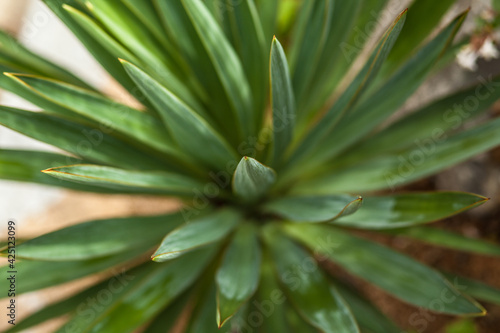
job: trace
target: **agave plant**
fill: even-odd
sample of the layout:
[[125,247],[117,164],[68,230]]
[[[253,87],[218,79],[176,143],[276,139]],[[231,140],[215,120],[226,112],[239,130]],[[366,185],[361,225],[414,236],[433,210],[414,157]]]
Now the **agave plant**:
[[483,284],[454,276],[449,281],[442,273],[358,234],[359,229],[414,238],[441,246],[491,255],[500,255],[498,246],[425,225],[484,203],[488,198],[473,194],[453,192],[390,192],[396,187],[416,181],[500,145],[500,118],[461,131],[461,123],[485,112],[500,96],[499,81],[489,78],[417,109],[396,121],[386,123],[425,80],[453,59],[453,39],[468,12],[460,14],[431,38],[427,38],[454,1],[418,1],[397,16],[374,45],[357,73],[349,70],[387,1],[383,0],[316,1],[240,0],[136,0],[43,0],[103,66],[139,103],[134,107],[112,100],[69,72],[26,49],[6,33],[0,34],[0,86],[41,107],[41,113],[0,106],[0,123],[9,128],[59,148],[69,154],[1,149],[0,177],[91,192],[179,197],[185,205],[177,212],[169,215],[120,218],[85,222],[28,240],[15,247],[16,260],[2,268],[1,290],[8,290],[7,271],[16,270],[19,294],[41,289],[104,271],[99,283],[45,308],[9,329],[12,333],[67,313],[69,320],[58,332],[167,332],[175,329],[179,332],[352,332],[395,333],[401,330],[345,282],[326,274],[320,263],[327,260],[412,305],[445,314],[484,316],[486,310],[468,295],[498,303],[498,292]]

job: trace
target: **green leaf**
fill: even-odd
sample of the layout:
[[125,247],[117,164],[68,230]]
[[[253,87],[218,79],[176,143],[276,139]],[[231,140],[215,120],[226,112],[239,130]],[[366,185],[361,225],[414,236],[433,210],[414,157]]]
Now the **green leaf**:
[[462,212],[485,203],[488,199],[484,197],[468,193],[454,192],[430,192],[426,193],[413,193],[384,196],[368,196],[364,197],[363,205],[355,215],[342,217],[335,221],[334,224],[365,229],[382,229],[406,227],[436,221]]
[[296,111],[295,106],[295,99],[285,54],[283,48],[275,37],[272,44],[270,65],[271,87],[271,95],[273,115],[273,165],[278,164],[293,138]]
[[[287,224],[284,229],[290,234],[321,255],[333,261],[351,273],[377,286],[398,298],[411,304],[445,314],[479,316],[485,315],[485,311],[478,303],[460,293],[454,286],[439,273],[413,259],[381,245],[372,242],[349,234],[339,229],[329,226],[305,224]],[[448,303],[441,300],[444,294],[447,300],[454,299]]]
[[100,187],[108,188],[125,193],[133,193],[158,194],[182,196],[192,196],[196,189],[202,188],[203,184],[188,177],[172,173],[157,171],[143,172],[145,171],[133,171],[103,166],[87,164],[80,164],[53,168],[44,170],[42,172],[51,176],[68,181]]
[[19,80],[45,98],[73,111],[78,114],[96,121],[104,126],[110,131],[116,130],[123,134],[160,151],[174,155],[178,155],[176,147],[171,144],[171,140],[161,121],[150,115],[112,100],[86,90],[61,82],[50,80],[28,75],[18,75],[14,74],[12,77]]
[[118,40],[141,59],[148,63],[154,68],[158,78],[162,78],[162,84],[166,85],[172,91],[186,101],[197,100],[186,85],[190,80],[180,80],[183,73],[180,69],[181,66],[173,60],[171,54],[159,45],[160,43],[142,22],[119,0],[98,1],[92,0],[86,0],[85,3],[88,9],[115,37]]
[[37,54],[30,51],[20,43],[13,37],[0,29],[0,54],[11,58],[16,66],[24,69],[28,72],[56,79],[65,81],[78,86],[89,89],[93,89],[93,88],[69,71],[49,61]]
[[390,233],[395,235],[419,240],[436,246],[448,248],[460,251],[468,252],[492,256],[500,256],[500,245],[486,241],[487,240],[469,238],[462,235],[451,232],[441,229],[425,227],[415,227],[413,228],[409,228],[398,230],[390,231]]
[[[428,141],[446,139],[446,133],[459,129],[463,123],[481,114],[500,98],[500,89],[495,89],[500,83],[500,78],[490,77],[479,84],[431,103],[392,124],[345,153],[339,163],[353,165],[373,157],[396,152],[416,144],[425,145]],[[472,101],[473,107],[469,106]],[[418,122],[418,126],[414,125]]]
[[410,59],[388,80],[374,93],[360,102],[355,108],[340,121],[335,131],[331,131],[315,157],[315,161],[318,165],[328,159],[332,158],[357,141],[368,134],[402,105],[417,89],[431,72],[436,63],[451,43],[468,12],[464,12],[458,16],[432,40],[423,47]]
[[145,330],[144,333],[163,333],[172,331],[178,322],[180,317],[182,319],[184,313],[189,309],[189,304],[193,296],[193,292],[189,291],[179,297],[171,304],[162,311]]
[[418,145],[401,151],[398,155],[378,157],[355,166],[337,169],[306,182],[300,184],[294,189],[294,193],[322,193],[327,194],[348,191],[354,191],[359,193],[397,187],[425,177],[462,162],[482,152],[488,151],[500,144],[500,119],[495,119],[484,124],[438,141],[432,141],[425,145]]
[[0,70],[4,74],[0,76],[0,88],[8,91],[37,106],[49,114],[53,114],[57,116],[61,116],[62,118],[80,123],[87,124],[91,123],[91,121],[77,114],[71,110],[47,99],[41,96],[28,87],[27,85],[15,78],[11,72],[12,68],[4,67],[0,65]]
[[184,331],[187,333],[196,333],[200,332],[209,333],[217,333],[221,331],[216,324],[215,318],[214,314],[215,314],[217,310],[216,301],[216,290],[215,285],[211,284],[206,291],[199,296],[199,301],[190,318],[189,323],[189,327]]
[[275,262],[277,274],[289,300],[303,317],[312,325],[326,333],[338,332],[360,332],[345,302],[329,283],[312,256],[290,240],[274,230],[267,229],[265,235],[265,241],[270,250]]
[[[148,248],[136,249],[119,254],[100,258],[82,261],[67,261],[59,262],[37,261],[19,261],[15,263],[16,276],[18,283],[16,290],[17,295],[45,288],[64,283],[86,276],[97,273],[139,258],[143,256],[144,252],[148,250]],[[10,283],[7,279],[1,279],[0,285],[4,290],[8,290]],[[8,276],[8,272],[12,270],[7,266],[2,266],[0,269],[1,276]],[[44,275],[39,273],[44,271]]]
[[[52,319],[68,314],[73,314],[77,311],[78,307],[85,303],[90,298],[94,297],[100,291],[105,290],[111,286],[117,289],[122,289],[122,283],[115,283],[120,281],[120,276],[116,276],[97,284],[61,301],[51,304],[32,314],[18,323],[10,329],[4,332],[7,333],[13,333],[22,331]],[[129,272],[124,272],[125,277]]]
[[237,129],[239,128],[236,114],[231,107],[228,107],[229,103],[227,95],[214,67],[210,57],[207,52],[181,1],[173,1],[153,0],[159,11],[159,14],[165,28],[166,33],[173,44],[177,47],[188,62],[193,71],[193,74],[206,91],[207,95],[204,100],[206,108],[212,118],[216,121],[218,126],[228,141],[234,144],[240,144],[241,140]]
[[53,167],[75,163],[82,163],[80,159],[70,156],[52,153],[37,151],[14,150],[0,149],[0,179],[28,182],[65,188],[73,190],[110,193],[116,193],[116,191],[102,189],[80,184],[66,182],[44,174],[40,171],[49,167]]
[[264,332],[291,332],[290,326],[287,321],[286,313],[287,309],[287,299],[284,293],[278,284],[278,281],[275,272],[273,260],[266,248],[264,248],[259,287],[257,294],[256,300],[261,307],[265,307],[269,315],[263,323],[262,328]]
[[[313,154],[317,145],[329,135],[339,122],[357,102],[363,94],[370,83],[375,77],[393,46],[397,39],[406,19],[406,11],[403,11],[386,32],[377,46],[364,66],[344,92],[318,123],[310,130],[304,139],[295,150],[291,158],[290,164],[296,164],[298,160],[303,159]],[[338,142],[328,148],[330,149],[338,144]]]
[[169,52],[171,51],[168,47],[169,40],[167,38],[161,21],[157,14],[157,10],[155,6],[151,0],[142,1],[128,0],[123,0],[123,2],[128,8],[141,22],[145,26],[149,29],[156,38],[158,40],[162,42],[163,46],[165,46]]
[[340,294],[345,300],[351,309],[362,332],[377,333],[400,333],[403,331],[396,326],[393,322],[382,313],[371,303],[354,291],[348,287],[340,284],[337,289]]
[[264,165],[252,158],[244,156],[240,161],[234,173],[232,183],[233,192],[243,199],[250,201],[255,200],[262,196],[272,186],[276,179],[276,174],[274,170]]
[[[176,96],[144,72],[135,66],[123,60],[123,64],[127,71],[144,93],[157,108],[164,123],[170,132],[173,138],[180,148],[188,154],[198,159],[205,165],[220,170],[225,170],[228,162],[233,161],[237,156],[233,150],[224,139],[208,123],[185,104]],[[200,149],[200,144],[203,144],[204,149]]]
[[480,281],[475,280],[449,273],[444,274],[456,285],[462,290],[473,297],[492,304],[500,305],[500,290],[492,287]]
[[227,236],[240,222],[240,215],[236,211],[225,209],[213,213],[201,218],[190,221],[167,234],[158,248],[152,256],[153,260],[158,262],[169,261],[197,248],[202,247],[220,240]]
[[57,261],[85,260],[117,254],[128,250],[154,246],[161,242],[162,236],[181,225],[184,221],[181,212],[168,215],[154,216],[142,216],[91,221],[64,228],[27,241],[17,246],[17,257],[34,260]]
[[253,121],[258,129],[262,126],[263,118],[267,100],[267,89],[269,82],[269,78],[267,74],[268,62],[268,41],[266,41],[263,29],[259,15],[255,5],[254,0],[241,0],[238,4],[228,5],[226,12],[230,25],[232,34],[233,46],[238,53],[253,95],[254,117]]
[[242,225],[235,234],[230,244],[226,250],[221,265],[216,273],[217,293],[217,322],[219,327],[222,327],[237,311],[243,304],[247,302],[256,291],[259,281],[261,257],[260,245],[257,236],[257,228],[252,224],[247,223]]
[[139,100],[141,100],[141,95],[136,86],[128,76],[113,53],[109,52],[107,48],[106,43],[102,43],[99,38],[88,32],[83,28],[79,24],[64,8],[66,6],[74,7],[80,11],[88,13],[85,8],[76,0],[66,0],[62,2],[59,0],[42,0],[64,23],[89,51],[93,56],[102,66],[109,73],[129,92]]
[[[366,40],[365,29],[356,29],[356,27],[368,27],[369,22],[373,22],[373,14],[379,12],[379,6],[383,6],[386,0],[351,0],[349,1],[332,1],[333,13],[328,27],[327,38],[324,44],[321,56],[317,62],[314,71],[314,76],[306,94],[301,98],[302,102],[300,108],[308,117],[312,116],[314,111],[320,110],[331,96],[339,82],[348,70],[354,59],[362,49]],[[363,34],[363,38],[358,38],[357,34]],[[366,19],[361,16],[368,15]]]
[[90,332],[94,333],[101,332],[132,332],[158,314],[179,295],[194,283],[216,254],[217,246],[213,246],[190,253],[184,258],[161,265],[150,263],[151,268],[144,277],[138,276],[130,282],[131,286],[126,292],[114,296],[109,305],[101,307],[101,311],[94,310],[95,317],[90,322],[86,316],[76,316],[68,324],[64,326],[62,332]]
[[241,132],[241,138],[246,139],[251,135],[255,134],[256,130],[253,125],[252,117],[253,109],[251,89],[246,76],[242,65],[235,51],[230,44],[214,18],[201,0],[182,0],[185,9],[189,16],[212,63],[229,99],[231,107],[239,122],[239,128],[232,129]]
[[263,206],[265,212],[277,215],[287,220],[295,222],[325,222],[332,221],[343,216],[353,214],[362,206],[363,198],[346,195],[333,195],[331,196],[292,196],[280,198],[271,201]]
[[455,2],[454,0],[446,0],[437,2],[430,0],[419,0],[412,3],[408,10],[409,13],[406,25],[401,33],[401,37],[395,45],[387,60],[387,65],[388,69],[395,69],[407,58],[408,58],[419,45],[422,42],[436,29],[443,17],[448,10]]
[[[94,19],[88,14],[73,7],[63,3],[62,8],[66,13],[64,15],[68,15],[70,19],[74,21],[79,30],[91,36],[96,44],[105,49],[108,54],[117,60],[119,58],[124,58],[130,61],[135,61],[139,62],[138,58],[126,47],[118,41],[110,34]],[[131,81],[121,67],[121,70],[128,81]]]
[[[333,0],[320,0],[316,1],[303,2],[303,7],[299,13],[298,24],[295,31],[295,37],[291,46],[290,53],[290,67],[293,74],[293,89],[299,105],[298,110],[307,111],[303,109],[303,101],[307,101],[304,97],[313,82],[314,75],[316,70],[327,40],[334,13],[335,5]],[[299,117],[307,113],[301,112]],[[302,21],[304,25],[299,25]]]
[[23,110],[0,106],[0,124],[35,139],[52,145],[88,160],[113,165],[119,165],[125,168],[148,169],[162,169],[162,163],[152,157],[132,148],[125,143],[95,128],[77,124],[63,119],[40,112],[31,112]]

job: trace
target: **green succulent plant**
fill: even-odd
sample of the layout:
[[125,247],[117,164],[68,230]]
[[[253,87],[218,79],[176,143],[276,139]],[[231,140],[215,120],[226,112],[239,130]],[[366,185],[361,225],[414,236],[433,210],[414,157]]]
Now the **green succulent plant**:
[[[43,0],[103,66],[142,106],[132,107],[111,99],[64,69],[27,50],[6,33],[0,34],[0,86],[39,106],[43,111],[35,112],[0,106],[1,125],[59,148],[69,154],[0,149],[0,178],[25,181],[77,190],[114,194],[146,194],[181,198],[184,204],[178,212],[167,215],[120,218],[85,222],[17,244],[15,268],[18,275],[18,295],[105,271],[105,277],[93,286],[37,312],[8,331],[12,333],[65,314],[70,318],[57,332],[131,332],[143,327],[143,332],[230,332],[351,332],[396,333],[402,331],[346,282],[325,273],[320,264],[326,259],[404,301],[429,310],[459,316],[482,316],[486,310],[469,296],[498,304],[500,292],[477,281],[445,275],[411,258],[359,235],[356,230],[363,229],[407,237],[454,249],[499,256],[499,246],[425,225],[484,203],[485,196],[455,192],[395,193],[387,191],[433,174],[500,144],[500,118],[461,131],[461,123],[485,112],[500,97],[499,80],[489,77],[465,90],[448,95],[387,124],[388,120],[427,78],[453,59],[453,40],[467,12],[458,15],[432,37],[428,37],[454,1],[419,0],[397,16],[367,56],[367,60],[350,81],[346,80],[387,0],[314,1],[240,0],[108,0]],[[2,277],[13,267],[3,266],[0,290],[7,290],[9,281]]]

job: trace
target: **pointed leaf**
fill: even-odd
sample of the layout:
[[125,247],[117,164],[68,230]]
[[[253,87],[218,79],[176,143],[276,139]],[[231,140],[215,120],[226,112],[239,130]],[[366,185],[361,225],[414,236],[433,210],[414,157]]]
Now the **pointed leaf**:
[[51,62],[39,55],[29,50],[13,37],[5,32],[0,30],[0,52],[12,58],[16,65],[25,69],[32,73],[41,75],[59,80],[62,80],[87,89],[93,89],[86,83],[69,71]]
[[315,150],[310,148],[315,147],[328,136],[348,111],[354,107],[378,72],[397,39],[406,19],[407,12],[405,9],[396,19],[389,29],[388,29],[364,66],[352,82],[321,120],[314,128],[310,130],[303,142],[301,143],[292,156],[291,164],[299,159],[311,155]]
[[355,166],[337,169],[316,179],[302,183],[294,189],[295,193],[335,193],[347,191],[365,192],[397,187],[425,177],[462,162],[476,155],[500,145],[500,119],[494,119],[484,124],[449,137],[445,141],[441,138],[436,141],[430,142],[428,146],[417,145],[404,150],[397,155],[378,157]]
[[125,58],[131,61],[137,60],[136,56],[128,49],[107,32],[98,22],[89,15],[71,6],[64,4],[62,7],[82,30],[89,34],[98,44],[105,48],[108,53],[116,58]]
[[480,254],[490,256],[500,256],[500,245],[498,244],[492,243],[482,239],[475,239],[441,229],[425,227],[415,227],[413,228],[407,228],[399,230],[390,231],[390,233],[399,236],[415,239],[434,245],[460,251]]
[[[110,269],[116,266],[125,264],[127,262],[135,260],[143,256],[144,252],[148,250],[149,248],[135,249],[116,255],[83,261],[66,261],[58,262],[36,261],[19,261],[15,263],[15,269],[19,283],[16,287],[16,295],[25,293],[68,282],[79,278]],[[0,274],[7,277],[7,272],[11,270],[7,265],[0,267]],[[0,287],[9,289],[10,282],[5,278],[0,281]],[[44,275],[39,273],[44,271]]]
[[203,184],[188,177],[177,174],[162,172],[156,172],[133,171],[96,165],[86,164],[65,166],[48,169],[41,171],[46,174],[64,180],[117,190],[126,193],[144,193],[161,194],[183,196],[192,196],[194,190],[201,188]]
[[432,222],[454,215],[485,203],[488,199],[484,197],[468,193],[454,192],[431,192],[427,193],[413,193],[374,197],[365,195],[363,205],[355,215],[342,217],[332,223],[335,224],[366,229],[383,229],[405,227]]
[[12,77],[22,82],[42,96],[67,108],[72,110],[78,114],[92,119],[105,126],[111,131],[116,130],[145,144],[158,150],[175,155],[178,154],[176,148],[171,144],[171,140],[161,121],[150,115],[112,100],[77,87],[57,81],[44,79],[34,76],[13,74]]
[[4,72],[0,76],[0,88],[10,92],[35,105],[49,114],[52,114],[56,116],[60,116],[65,119],[73,121],[77,123],[86,124],[91,124],[92,122],[88,119],[77,114],[73,111],[52,101],[48,100],[35,92],[22,82],[14,78],[13,74],[11,72],[14,68],[5,67],[0,65],[0,71]]
[[242,65],[236,53],[226,38],[220,27],[201,0],[181,0],[210,58],[229,99],[231,108],[236,115],[239,121],[239,128],[234,130],[241,131],[243,140],[256,133],[252,120],[252,99],[250,87]]
[[437,2],[430,0],[419,0],[412,3],[408,10],[409,14],[407,24],[401,33],[401,37],[397,42],[387,60],[388,71],[397,68],[419,45],[422,42],[434,31],[448,10],[455,2],[454,0],[446,0]]
[[344,195],[330,196],[292,196],[276,199],[263,206],[264,211],[268,213],[275,214],[287,220],[295,222],[327,222],[332,221],[346,215],[354,214],[362,205],[363,199],[359,197]]
[[[396,152],[416,144],[423,145],[430,140],[446,139],[446,133],[459,129],[463,123],[482,114],[495,102],[500,98],[500,89],[496,89],[500,83],[500,77],[484,79],[480,79],[481,83],[432,103],[414,112],[389,126],[347,152],[342,157],[342,164],[346,159],[351,166],[363,160],[385,154]],[[470,101],[474,103],[473,107],[469,106]],[[420,126],[414,126],[417,121]]]
[[455,285],[459,286],[461,290],[473,297],[492,304],[500,305],[500,290],[491,286],[480,281],[475,280],[449,273],[444,273]]
[[165,79],[161,83],[168,85],[168,88],[187,101],[196,99],[185,85],[187,80],[181,81],[180,79],[182,72],[176,64],[169,53],[164,50],[159,44],[157,40],[144,24],[119,0],[98,1],[92,0],[86,0],[85,4],[90,12],[124,45],[140,58],[151,64],[152,68],[155,68],[160,77]]
[[151,0],[142,1],[128,0],[123,0],[123,2],[129,9],[152,33],[159,41],[162,41],[163,45],[167,44],[169,42],[165,34],[162,23],[160,19],[157,14],[157,10],[155,6]]
[[249,157],[243,157],[239,163],[234,173],[232,182],[233,192],[242,198],[251,201],[257,199],[265,193],[272,186],[276,179],[276,174],[274,170]]
[[0,106],[0,124],[35,139],[57,147],[81,157],[89,160],[114,165],[119,165],[126,168],[147,169],[162,169],[162,163],[152,157],[133,149],[127,144],[95,128],[77,124],[54,116],[39,112],[33,112]]
[[[368,39],[363,30],[355,27],[367,27],[380,10],[386,0],[352,0],[348,1],[332,1],[333,13],[328,27],[327,38],[324,45],[321,56],[314,69],[315,73],[307,92],[302,98],[300,110],[310,116],[315,112],[321,109],[332,95],[339,82],[349,69],[356,56],[363,48],[364,44]],[[358,38],[358,34],[363,35],[363,38]]]
[[158,10],[166,32],[172,42],[180,51],[192,69],[193,74],[206,91],[208,95],[203,100],[208,112],[229,142],[233,144],[240,144],[241,140],[236,112],[231,108],[229,100],[221,81],[219,80],[217,72],[206,50],[181,1],[173,1],[153,0]]
[[118,294],[107,304],[98,310],[94,309],[94,316],[91,320],[86,316],[76,316],[67,325],[63,326],[62,332],[66,332],[70,326],[72,332],[133,332],[139,327],[161,312],[163,308],[175,300],[174,299],[194,283],[216,254],[217,246],[212,246],[205,249],[188,253],[185,258],[160,265],[149,263],[152,268],[144,277],[138,276],[131,281],[130,286],[125,293]]
[[331,132],[323,144],[315,158],[315,162],[320,164],[328,158],[332,158],[367,134],[404,104],[428,76],[441,56],[451,43],[467,14],[468,10],[458,16],[433,39],[422,48],[397,71],[382,87],[359,103],[354,110],[348,114],[339,123],[336,131]]
[[[187,153],[200,160],[204,165],[221,170],[225,170],[227,163],[234,160],[237,157],[233,150],[223,138],[203,119],[173,94],[144,72],[135,66],[123,60],[123,64],[127,71],[136,83],[159,111],[165,126],[167,127],[176,143]],[[203,144],[204,149],[199,148]]]
[[17,246],[16,255],[20,258],[35,260],[61,261],[80,260],[86,260],[115,254],[134,249],[154,246],[160,242],[164,234],[169,232],[181,225],[184,221],[181,212],[168,215],[121,218],[91,221],[64,228],[27,241]]
[[153,260],[159,262],[167,261],[178,257],[194,249],[205,246],[218,241],[227,236],[236,226],[240,221],[240,215],[236,211],[225,209],[210,214],[204,217],[193,220],[177,228],[166,235],[161,244],[152,256]]
[[253,120],[257,127],[259,129],[262,125],[267,99],[267,88],[269,83],[269,79],[267,74],[268,62],[268,40],[265,39],[263,28],[255,4],[253,0],[242,0],[236,5],[228,5],[226,12],[231,29],[233,44],[235,49],[238,53],[246,75],[248,79],[253,96],[254,116]]
[[0,149],[0,179],[28,182],[60,187],[74,190],[109,193],[116,193],[116,191],[98,188],[81,184],[71,183],[54,178],[44,174],[40,171],[49,167],[53,167],[75,163],[83,163],[80,159],[70,156],[52,153],[37,151],[14,150]]
[[315,1],[303,2],[303,6],[313,6],[308,10],[300,10],[299,16],[307,16],[303,18],[299,17],[298,20],[304,20],[305,24],[304,29],[299,25],[297,27],[300,32],[300,38],[295,38],[290,51],[290,62],[293,75],[293,85],[295,94],[300,104],[299,110],[306,111],[302,109],[305,95],[310,87],[321,56],[327,40],[334,13],[335,5],[333,0],[319,0]]
[[129,92],[134,96],[140,100],[141,96],[135,85],[125,72],[118,60],[99,40],[80,26],[63,7],[65,6],[71,6],[83,12],[87,10],[76,0],[66,0],[62,2],[59,0],[42,0],[64,23],[71,31],[82,43],[90,52],[99,63]]
[[[275,262],[277,274],[290,301],[301,315],[312,325],[326,333],[355,332],[359,332],[357,325],[345,302],[335,290],[329,284],[326,278],[311,255],[304,251],[301,247],[274,230],[270,231],[268,228],[265,239],[273,257]],[[306,262],[308,268],[304,269]]]
[[273,116],[273,136],[274,140],[273,149],[273,165],[278,164],[292,140],[295,121],[295,100],[286,57],[283,48],[275,37],[272,44],[270,65],[271,79],[271,93]]
[[243,224],[237,231],[226,251],[222,262],[216,274],[217,292],[217,322],[219,327],[223,326],[227,320],[231,318],[243,304],[247,302],[256,291],[259,281],[261,257],[260,246],[257,236],[257,230],[253,224]]
[[[476,302],[462,294],[447,280],[441,274],[409,257],[383,246],[353,235],[331,226],[304,224],[290,224],[285,226],[285,230],[294,237],[318,253],[340,265],[349,272],[374,284],[398,298],[416,306],[427,308],[437,312],[456,315],[462,315],[481,316],[485,314],[485,310]],[[444,292],[448,300],[453,295],[453,302],[439,302],[437,306],[435,300],[441,298]]]

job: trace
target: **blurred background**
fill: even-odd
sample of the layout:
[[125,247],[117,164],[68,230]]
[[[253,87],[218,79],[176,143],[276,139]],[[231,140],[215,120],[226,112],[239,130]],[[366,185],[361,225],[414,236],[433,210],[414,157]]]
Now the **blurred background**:
[[[166,199],[114,196],[80,193],[37,185],[0,181],[0,226],[12,219],[17,222],[17,239],[30,238],[72,224],[92,219],[132,215],[149,214],[174,210],[180,203]],[[129,101],[129,96],[120,89],[70,32],[49,10],[40,0],[0,0],[0,27],[16,35],[24,45],[76,73],[88,82],[121,101]],[[447,227],[471,237],[483,238],[498,241],[500,233],[500,151],[497,149],[405,189],[412,190],[444,189],[475,192],[493,198],[490,202],[478,209],[441,223]],[[386,238],[381,241],[432,265],[443,265],[468,276],[483,280],[500,288],[500,263],[486,258],[455,253],[398,239]],[[445,94],[459,86],[467,86],[476,81],[479,75],[487,76],[494,73],[500,73],[500,62],[496,59],[474,59],[473,64],[470,57],[447,69],[445,75],[435,76],[412,97],[401,111],[403,113]],[[85,279],[62,287],[50,288],[42,293],[29,294],[18,297],[19,310],[18,320],[39,308],[87,285],[91,280]],[[414,309],[358,282],[357,287],[361,288],[370,298],[403,327],[411,328],[408,318]],[[491,0],[459,0],[442,23],[446,22],[459,12],[470,6],[471,12],[461,32],[462,37],[477,32],[479,19],[484,17],[492,7]],[[0,126],[0,148],[41,149],[55,151],[53,147],[34,141]],[[491,315],[476,322],[481,332],[500,332],[500,308],[488,307]],[[35,110],[34,106],[6,92],[0,91],[0,104]],[[423,332],[446,332],[445,326],[451,319],[437,315]],[[51,332],[59,323],[55,321],[28,332]],[[409,0],[391,1],[402,10],[408,6]],[[6,228],[0,227],[0,240],[6,239]],[[0,331],[5,330],[6,320],[0,321]],[[491,112],[498,113],[500,109],[498,104]],[[386,25],[379,25],[380,30],[384,29]],[[0,301],[0,308],[4,308],[2,301]]]

